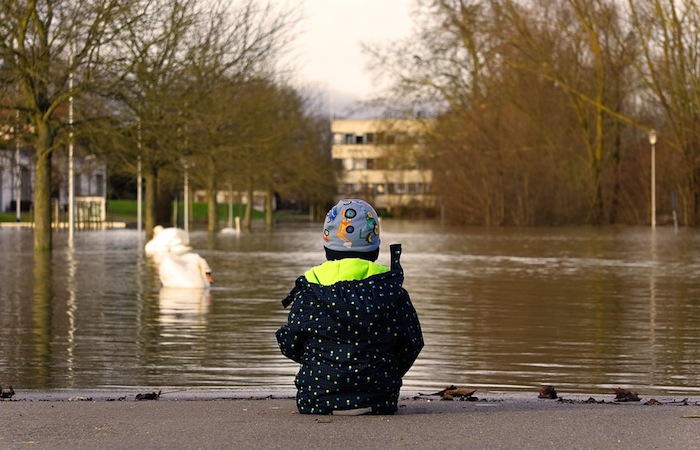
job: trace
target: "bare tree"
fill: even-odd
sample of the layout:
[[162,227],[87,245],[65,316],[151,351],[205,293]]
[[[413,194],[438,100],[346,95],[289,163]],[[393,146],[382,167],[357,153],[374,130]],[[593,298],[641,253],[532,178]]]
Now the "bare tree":
[[[138,22],[130,25],[121,42],[120,52],[130,61],[129,73],[115,94],[121,105],[122,120],[132,122],[130,137],[134,138],[126,148],[122,148],[120,154],[124,163],[130,165],[135,174],[137,162],[141,164],[145,183],[145,226],[147,231],[168,218],[170,197],[162,185],[164,171],[176,171],[182,164],[181,157],[186,144],[183,134],[187,110],[186,94],[189,84],[185,78],[186,72],[185,60],[193,31],[199,23],[196,0],[154,0],[149,2]],[[139,131],[133,132],[135,126]]]
[[[643,55],[638,61],[638,72],[644,83],[645,90],[642,94],[652,112],[652,118],[648,119],[647,127],[660,129],[662,147],[675,154],[666,156],[668,162],[677,160],[676,169],[669,174],[671,188],[679,192],[682,223],[697,225],[700,221],[700,51],[700,4],[696,1],[673,2],[658,0],[646,0],[634,1],[629,0],[628,4],[634,33],[639,39],[643,48]],[[655,113],[662,117],[652,119]]]
[[189,81],[188,124],[191,146],[188,151],[192,158],[201,162],[195,167],[194,174],[208,194],[208,228],[211,233],[218,229],[218,211],[216,196],[224,181],[230,186],[235,170],[236,152],[246,145],[243,141],[246,116],[260,106],[246,102],[246,90],[277,71],[275,64],[281,53],[294,37],[295,28],[299,19],[294,11],[278,10],[267,4],[250,1],[240,4],[232,3],[224,0],[215,4],[214,8],[206,14],[207,20],[198,26],[188,53],[186,77]]
[[636,116],[639,84],[633,69],[639,55],[639,45],[626,23],[625,10],[611,0],[560,0],[543,4],[506,0],[479,1],[465,0],[418,1],[418,39],[382,50],[373,49],[374,67],[394,81],[390,98],[401,97],[415,102],[406,110],[416,114],[429,101],[429,110],[437,111],[437,126],[432,140],[433,170],[448,175],[435,178],[436,193],[455,221],[465,223],[506,224],[615,223],[625,195],[622,163],[626,137],[634,134],[634,128],[644,128]]
[[28,1],[8,0],[0,3],[0,87],[3,91],[1,108],[18,111],[27,122],[24,135],[35,151],[34,205],[34,252],[50,252],[52,248],[51,215],[51,165],[53,152],[67,141],[67,127],[66,106],[69,98],[97,88],[104,80],[101,75],[107,66],[116,73],[123,66],[120,54],[111,50],[122,29],[138,17],[140,0],[42,0]]
[[621,123],[635,123],[626,107],[630,102],[634,83],[630,83],[635,55],[635,40],[617,40],[615,31],[625,27],[620,8],[613,3],[605,0],[586,2],[578,0],[567,0],[547,5],[547,12],[531,9],[525,9],[513,2],[502,2],[502,15],[509,27],[519,31],[506,40],[514,50],[504,62],[517,70],[529,72],[555,84],[565,95],[576,125],[571,129],[580,145],[587,150],[581,156],[585,162],[589,179],[585,181],[589,201],[587,222],[599,224],[615,221],[619,183],[616,177],[620,160]]

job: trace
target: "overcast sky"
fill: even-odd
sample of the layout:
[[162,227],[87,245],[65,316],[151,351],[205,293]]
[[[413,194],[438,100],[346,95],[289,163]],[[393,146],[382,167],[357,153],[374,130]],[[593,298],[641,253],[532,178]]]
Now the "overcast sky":
[[414,0],[302,0],[305,18],[300,27],[302,32],[296,43],[295,51],[302,81],[325,92],[335,109],[341,109],[351,100],[369,100],[374,92],[371,78],[366,68],[368,58],[361,50],[361,43],[373,43],[396,40],[409,36],[412,29],[412,22],[409,15]]

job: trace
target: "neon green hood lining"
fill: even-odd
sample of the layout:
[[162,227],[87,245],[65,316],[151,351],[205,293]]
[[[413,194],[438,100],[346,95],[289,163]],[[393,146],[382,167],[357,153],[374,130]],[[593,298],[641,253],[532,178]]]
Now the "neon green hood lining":
[[319,266],[312,267],[304,274],[307,280],[312,283],[328,286],[340,281],[362,280],[377,274],[388,272],[390,269],[384,265],[358,258],[345,258],[347,259],[327,261]]

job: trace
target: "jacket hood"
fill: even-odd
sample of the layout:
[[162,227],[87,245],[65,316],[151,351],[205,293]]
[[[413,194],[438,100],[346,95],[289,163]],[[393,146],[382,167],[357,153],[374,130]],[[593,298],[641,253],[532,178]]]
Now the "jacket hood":
[[404,274],[400,264],[401,244],[392,244],[391,249],[391,269],[379,264],[358,258],[352,258],[328,261],[307,271],[305,275],[297,278],[295,286],[282,301],[283,307],[288,307],[298,299],[302,298],[313,303],[325,305],[323,309],[330,316],[335,316],[347,321],[353,317],[357,320],[363,321],[360,316],[384,315],[394,308],[398,298],[406,293],[403,288]]
[[375,275],[387,272],[390,270],[385,266],[369,261],[357,258],[349,258],[345,259],[328,261],[318,266],[309,269],[304,275],[307,280],[312,283],[328,286],[340,281],[362,280]]

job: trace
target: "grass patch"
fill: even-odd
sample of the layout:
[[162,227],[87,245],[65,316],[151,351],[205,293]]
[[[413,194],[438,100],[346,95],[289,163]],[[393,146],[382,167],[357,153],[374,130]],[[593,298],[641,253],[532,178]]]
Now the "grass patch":
[[[0,222],[16,222],[16,212],[0,212]],[[29,212],[22,212],[20,215],[21,222],[32,222],[32,217]]]
[[[137,202],[134,200],[107,200],[107,220],[112,221],[137,222]],[[206,223],[207,219],[207,203],[203,202],[193,202],[191,212],[191,220],[196,223]],[[218,210],[219,220],[223,223],[228,222],[229,208],[229,204],[218,204]],[[16,222],[16,214],[13,210],[12,212],[0,212],[0,222]],[[242,217],[245,210],[245,205],[237,204],[233,204],[233,217],[237,216]],[[252,210],[252,220],[264,219],[266,213],[256,210]],[[21,222],[31,222],[33,219],[31,212],[21,212]],[[178,203],[178,216],[180,222],[184,216],[182,203]]]
[[[137,217],[137,202],[134,200],[107,200],[107,215],[113,220],[132,221],[136,221]],[[191,210],[191,220],[194,222],[199,222],[203,223],[207,221],[207,212],[208,204],[204,202],[193,202]],[[218,210],[219,220],[224,222],[228,220],[229,208],[229,204],[218,204]],[[233,216],[242,216],[245,209],[245,205],[233,204]],[[178,202],[178,217],[180,221],[184,215],[184,203]],[[252,215],[253,220],[264,218],[264,212],[253,210]]]

